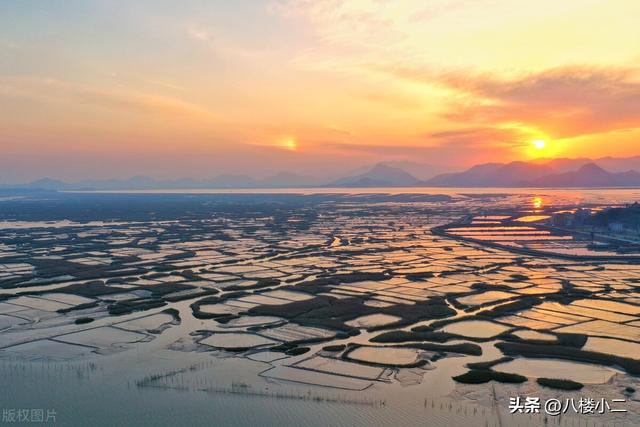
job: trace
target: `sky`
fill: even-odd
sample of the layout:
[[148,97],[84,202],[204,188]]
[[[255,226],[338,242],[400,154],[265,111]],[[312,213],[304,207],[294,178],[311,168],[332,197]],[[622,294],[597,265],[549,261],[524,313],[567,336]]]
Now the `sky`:
[[630,156],[640,154],[640,3],[636,0],[233,0],[137,0],[67,0],[58,3],[35,0],[0,0],[0,183],[22,182],[46,176],[66,180],[144,175],[160,178],[209,178],[225,173],[265,176],[282,171],[330,177],[380,161],[406,161],[460,170],[477,163],[560,157]]

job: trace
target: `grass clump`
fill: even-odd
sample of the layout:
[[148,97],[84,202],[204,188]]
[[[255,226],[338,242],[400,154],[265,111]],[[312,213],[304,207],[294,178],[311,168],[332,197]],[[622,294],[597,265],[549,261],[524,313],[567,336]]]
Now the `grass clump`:
[[490,317],[492,318],[506,316],[513,313],[525,310],[542,303],[542,299],[535,297],[526,297],[494,307],[494,308],[480,312],[479,315]]
[[406,363],[385,362],[377,361],[366,361],[358,359],[351,358],[350,355],[353,351],[359,348],[364,347],[374,348],[374,347],[363,345],[358,344],[354,344],[349,346],[345,352],[341,354],[341,359],[348,361],[353,362],[364,365],[375,366],[382,366],[394,368],[415,368],[424,366],[428,364],[428,360],[417,357],[415,361],[410,362]]
[[301,355],[306,353],[311,349],[308,347],[296,347],[289,350],[285,351],[285,354],[289,356],[296,356]]
[[261,289],[279,285],[281,280],[275,279],[259,279],[255,284],[246,286],[238,285],[227,286],[225,289],[227,291],[237,291],[253,289]]
[[420,341],[431,341],[443,343],[451,339],[457,338],[456,335],[444,332],[433,332],[429,331],[419,332],[411,331],[411,332],[400,330],[396,330],[394,331],[385,332],[370,339],[371,342],[380,343],[398,343]]
[[519,384],[527,381],[527,378],[521,375],[510,373],[499,372],[488,369],[472,369],[464,374],[452,378],[456,381],[465,384],[483,384],[492,381],[496,381],[502,383],[512,383]]
[[539,385],[554,389],[569,391],[576,391],[581,389],[585,386],[581,383],[566,379],[538,378],[536,381]]
[[[108,286],[101,280],[80,283],[76,283],[56,290],[56,292],[78,295],[90,298],[123,292],[122,288]],[[141,288],[135,288],[130,290],[140,289]]]
[[322,348],[323,351],[336,352],[343,351],[346,347],[346,345],[342,344],[340,345],[329,345]]
[[201,310],[201,306],[208,305],[213,305],[224,302],[228,299],[239,298],[248,294],[242,291],[235,291],[224,294],[224,296],[210,296],[202,298],[192,303],[190,306],[194,317],[200,319],[215,319],[220,322],[224,320],[229,320],[238,316],[227,313],[209,313]]
[[582,350],[570,346],[552,345],[545,345],[509,342],[499,342],[495,346],[507,355],[528,357],[533,358],[557,358],[601,365],[610,366],[616,365],[621,367],[629,373],[633,375],[640,375],[640,360],[627,358],[608,354]]
[[58,308],[57,313],[64,314],[68,313],[73,311],[82,310],[98,307],[100,302],[96,301],[95,301],[87,303],[81,304],[67,308],[59,309]]
[[465,342],[466,343],[450,344],[424,343],[412,343],[398,346],[398,347],[413,348],[428,351],[463,354],[477,356],[482,355],[482,348],[476,344]]
[[136,311],[145,311],[150,309],[157,308],[164,306],[167,304],[166,302],[158,299],[153,299],[141,298],[141,299],[126,301],[117,302],[109,306],[108,309],[109,314],[114,315],[123,315],[132,313]]
[[472,363],[468,363],[466,366],[471,369],[478,370],[484,370],[491,369],[495,366],[499,364],[509,362],[515,359],[512,357],[506,356],[501,358],[490,361]]

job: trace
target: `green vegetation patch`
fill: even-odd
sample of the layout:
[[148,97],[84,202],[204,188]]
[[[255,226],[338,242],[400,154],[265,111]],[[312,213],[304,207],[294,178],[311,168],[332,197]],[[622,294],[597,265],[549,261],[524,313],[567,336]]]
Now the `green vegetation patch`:
[[[394,323],[394,326],[414,323],[420,320],[446,317],[454,315],[455,311],[448,307],[443,299],[434,299],[408,306],[404,304],[381,308],[365,305],[363,300],[359,298],[348,298],[340,299],[323,295],[319,295],[303,301],[296,301],[280,305],[261,305],[250,309],[249,314],[254,315],[277,316],[288,318],[300,324],[330,328],[344,332],[350,335],[357,334],[359,329],[348,325],[344,322],[363,316],[373,314],[385,314],[400,317],[400,321]],[[376,326],[368,329],[375,330]]]
[[145,311],[150,309],[157,308],[164,306],[168,303],[160,299],[154,299],[142,298],[140,299],[125,301],[118,302],[109,306],[108,309],[109,314],[114,315],[120,315],[129,314],[136,311]]
[[243,291],[237,291],[224,294],[223,296],[210,296],[202,298],[192,303],[190,306],[194,317],[201,319],[215,319],[223,324],[225,319],[227,321],[238,316],[236,315],[226,313],[224,314],[208,313],[201,310],[201,306],[206,305],[213,305],[224,302],[229,299],[238,298],[248,295],[248,293]]
[[250,290],[248,289],[261,289],[279,285],[281,280],[277,279],[259,279],[255,284],[247,286],[238,285],[234,285],[228,286],[224,289],[227,291]]
[[477,356],[482,355],[482,348],[476,344],[465,342],[467,343],[449,344],[423,343],[414,343],[397,346],[400,347],[413,348],[428,351],[463,354]]
[[492,318],[504,316],[509,315],[513,313],[525,310],[542,303],[542,299],[538,297],[524,297],[512,302],[506,303],[478,313],[481,316],[492,317]]
[[331,345],[325,346],[321,349],[324,351],[333,352],[338,352],[343,351],[346,347],[346,345],[342,344],[340,345]]
[[296,347],[285,351],[285,355],[292,356],[296,356],[301,355],[306,353],[311,350],[310,349],[309,347]]
[[633,375],[640,375],[640,360],[621,357],[613,355],[589,351],[582,350],[573,347],[557,345],[546,345],[510,342],[500,342],[495,345],[505,354],[513,356],[521,356],[533,358],[557,358],[609,366],[616,365],[621,367],[629,373]]
[[[56,289],[56,292],[78,295],[90,298],[112,294],[120,293],[124,292],[122,288],[107,286],[101,279],[89,282],[72,284],[68,286]],[[141,288],[132,288],[127,290],[130,291]]]
[[443,343],[449,340],[458,338],[458,336],[454,334],[443,332],[434,332],[430,331],[418,332],[410,331],[397,330],[393,331],[385,332],[370,339],[370,342],[379,343],[397,343],[421,341],[431,341]]
[[581,383],[566,379],[537,378],[537,383],[541,385],[549,388],[561,390],[574,391],[582,389],[585,386]]
[[512,383],[519,384],[527,381],[526,377],[517,374],[500,372],[487,369],[472,369],[466,373],[453,377],[455,381],[466,384],[480,384],[495,381],[502,383]]
[[471,369],[476,370],[485,370],[490,369],[499,364],[509,362],[515,359],[512,357],[506,356],[501,358],[490,361],[482,362],[468,363],[466,366]]

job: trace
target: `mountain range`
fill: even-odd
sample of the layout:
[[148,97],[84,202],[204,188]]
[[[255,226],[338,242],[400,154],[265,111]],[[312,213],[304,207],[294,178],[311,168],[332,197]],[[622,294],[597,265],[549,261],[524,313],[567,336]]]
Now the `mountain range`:
[[540,164],[544,164],[551,167],[558,173],[574,171],[589,163],[593,163],[606,170],[614,173],[632,170],[640,171],[640,156],[635,156],[631,157],[618,158],[614,157],[604,157],[595,159],[583,158],[577,158],[573,159],[567,158],[557,158],[553,159],[545,158],[534,160],[533,163]]
[[148,177],[139,176],[126,179],[88,180],[72,183],[46,178],[19,185],[5,185],[0,188],[53,190],[58,191],[85,190],[139,190],[172,189],[293,188],[335,187],[351,188],[362,187],[567,187],[640,187],[640,156],[626,158],[576,159],[542,159],[528,162],[518,161],[507,163],[489,163],[476,165],[464,171],[440,173],[441,168],[409,162],[384,162],[356,171],[351,175],[328,181],[313,177],[284,172],[265,178],[259,179],[244,175],[227,174],[206,180],[183,179],[175,180],[159,180]]
[[283,172],[264,179],[257,179],[244,175],[223,174],[209,180],[182,179],[174,180],[159,180],[143,176],[137,176],[126,179],[88,180],[71,183],[48,178],[40,179],[26,184],[3,186],[18,189],[34,189],[64,191],[101,190],[142,190],[165,189],[213,189],[254,188],[280,188],[289,186],[298,187],[309,187],[318,186],[319,182],[314,178]]
[[463,172],[457,173],[441,174],[425,182],[426,186],[443,187],[507,187],[560,188],[597,188],[620,187],[640,187],[640,173],[632,170],[621,172],[610,172],[592,162],[581,165],[577,170],[565,172],[558,172],[548,164],[541,164],[522,162],[514,162],[506,164],[494,163],[475,166]]
[[375,165],[369,170],[361,174],[341,178],[326,185],[328,187],[373,187],[396,186],[405,187],[420,186],[423,182],[408,172],[400,168],[394,167],[380,163]]
[[426,181],[425,184],[429,186],[460,187],[509,187],[518,186],[526,181],[535,180],[555,173],[554,169],[546,165],[541,165],[519,161],[505,164],[499,163],[492,163],[477,165],[465,171],[457,173],[449,173],[438,175]]
[[531,181],[525,182],[524,185],[530,187],[640,187],[640,174],[636,171],[630,171],[613,173],[609,172],[593,163],[588,163],[577,170],[568,172],[544,176]]

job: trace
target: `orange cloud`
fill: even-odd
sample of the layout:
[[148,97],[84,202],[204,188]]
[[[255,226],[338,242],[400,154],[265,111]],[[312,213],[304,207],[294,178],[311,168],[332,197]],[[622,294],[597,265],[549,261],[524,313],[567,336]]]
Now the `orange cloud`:
[[0,82],[0,93],[16,97],[25,97],[37,100],[52,100],[58,102],[71,102],[112,109],[130,109],[138,112],[157,113],[173,115],[184,115],[209,120],[215,120],[215,114],[205,108],[183,100],[162,95],[150,94],[118,88],[103,88],[71,83],[60,80],[47,78],[13,77],[1,77]]
[[440,77],[439,82],[452,89],[468,94],[472,98],[445,114],[452,120],[470,120],[480,123],[520,123],[543,130],[557,138],[568,138],[623,129],[640,127],[640,81],[636,79],[637,70],[571,67],[554,69],[513,79],[502,79],[488,76],[449,74]]

